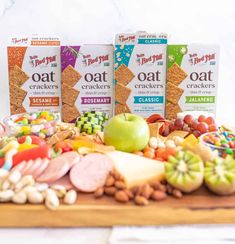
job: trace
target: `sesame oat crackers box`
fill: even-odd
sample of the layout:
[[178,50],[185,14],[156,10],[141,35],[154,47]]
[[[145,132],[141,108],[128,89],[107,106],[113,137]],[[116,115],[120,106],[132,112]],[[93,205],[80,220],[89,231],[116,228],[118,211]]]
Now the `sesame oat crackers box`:
[[115,85],[115,114],[126,112],[130,112],[147,118],[152,114],[157,113],[164,116],[165,102],[166,65],[167,40],[167,36],[162,34],[160,35],[143,32],[138,32],[131,34],[117,34],[115,40],[114,65],[115,73],[114,71],[115,79],[114,81]]
[[99,111],[107,113],[111,118],[113,114],[113,45],[91,45],[71,46],[61,46],[61,59],[62,81],[62,119],[66,122],[72,122],[84,112],[89,111]]
[[193,44],[188,45],[168,45],[168,68],[167,75],[166,98],[166,116],[169,120],[175,118],[178,113],[182,111],[207,111],[216,114],[216,106],[218,83],[219,48],[219,46],[215,45]]
[[61,108],[60,104],[61,102],[61,87],[60,54],[60,43],[58,38],[41,38],[37,36],[29,38],[12,38],[10,46],[7,47],[8,57],[9,90],[10,96],[10,108],[11,114],[48,110],[52,112],[60,112]]

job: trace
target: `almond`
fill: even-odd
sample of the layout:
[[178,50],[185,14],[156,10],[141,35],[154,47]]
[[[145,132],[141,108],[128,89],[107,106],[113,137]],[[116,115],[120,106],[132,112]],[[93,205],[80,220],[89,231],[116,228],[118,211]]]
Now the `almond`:
[[119,180],[115,182],[115,187],[118,189],[122,190],[126,188],[126,186],[124,182]]
[[105,185],[105,186],[109,187],[114,185],[115,181],[114,177],[110,175],[109,174],[106,180]]
[[146,184],[142,186],[140,191],[140,195],[146,198],[146,199],[150,199],[149,198],[153,192],[155,190],[148,184]]
[[182,192],[181,191],[177,189],[173,189],[172,195],[176,198],[182,198],[183,196]]
[[122,177],[118,172],[114,171],[116,172],[112,172],[112,176],[116,179],[114,180],[122,180]]
[[105,187],[104,190],[105,194],[111,196],[115,194],[116,190],[117,189],[113,186],[109,187]]
[[104,194],[104,189],[105,188],[101,187],[99,188],[94,192],[94,196],[95,198],[99,198],[103,196]]
[[127,194],[122,190],[118,191],[116,191],[115,196],[115,200],[119,202],[125,203],[129,201],[129,198]]
[[148,201],[145,197],[141,196],[136,196],[135,199],[134,198],[136,204],[142,206],[148,205],[150,203]]
[[129,198],[129,199],[133,199],[134,197],[134,195],[131,190],[127,189],[124,189],[124,191],[127,195]]
[[155,189],[153,190],[158,190],[159,189],[159,185],[162,183],[159,182],[155,182],[150,185]]
[[167,190],[166,186],[162,184],[159,184],[159,188],[158,189],[163,192],[166,192]]
[[138,186],[133,187],[131,189],[131,191],[133,194],[134,195],[138,194],[136,193],[139,192],[139,188],[141,187]]
[[152,200],[159,201],[163,200],[167,198],[167,196],[165,192],[158,190],[156,190],[152,193],[151,198]]

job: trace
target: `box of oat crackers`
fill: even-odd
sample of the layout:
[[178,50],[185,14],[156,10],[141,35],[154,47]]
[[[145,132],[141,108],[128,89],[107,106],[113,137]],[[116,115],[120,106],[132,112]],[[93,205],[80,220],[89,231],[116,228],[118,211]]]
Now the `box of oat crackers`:
[[9,90],[10,96],[10,108],[11,114],[48,110],[52,112],[61,112],[61,83],[60,60],[60,42],[58,38],[48,38],[33,36],[34,37],[12,38],[10,46],[7,47],[8,57]]
[[175,118],[178,113],[182,111],[207,111],[216,114],[216,106],[218,83],[219,48],[219,45],[193,44],[188,45],[168,45],[168,68],[167,75],[166,98],[166,116],[169,120]]
[[72,122],[82,113],[88,111],[99,111],[107,113],[111,118],[113,114],[113,45],[98,45],[86,44],[88,45],[74,46],[61,46],[61,59],[62,81],[62,119],[66,122]]
[[114,66],[115,72],[114,71],[115,79],[115,114],[126,112],[130,112],[144,117],[145,118],[154,113],[158,113],[164,116],[165,102],[166,65],[167,37],[164,33],[159,35],[143,32],[136,32],[138,33],[121,34],[117,34],[115,40]]

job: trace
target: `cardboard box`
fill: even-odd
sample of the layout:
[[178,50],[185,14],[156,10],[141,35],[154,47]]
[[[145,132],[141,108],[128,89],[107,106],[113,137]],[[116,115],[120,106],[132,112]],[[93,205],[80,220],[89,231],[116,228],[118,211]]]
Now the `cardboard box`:
[[114,67],[115,69],[115,114],[126,112],[130,112],[144,117],[144,118],[148,117],[152,114],[157,113],[164,116],[165,104],[165,92],[166,74],[167,40],[166,35],[159,35],[142,32],[136,32],[138,33],[122,34],[117,34],[115,40],[115,51],[114,55],[115,61]]
[[73,121],[82,113],[86,111],[99,111],[108,113],[111,118],[113,114],[113,45],[83,45],[79,46],[61,46],[61,58],[62,80],[62,117],[65,122],[69,122]]
[[8,55],[9,90],[10,92],[10,106],[11,114],[48,110],[52,112],[61,112],[61,87],[60,54],[60,41],[56,38],[48,38],[32,37],[30,38],[12,38],[11,45],[7,47]]
[[215,45],[193,44],[189,45],[168,45],[168,69],[167,73],[166,108],[166,116],[169,120],[175,118],[178,112],[185,111],[207,111],[216,114],[216,107],[218,84],[218,76],[219,54],[219,46]]

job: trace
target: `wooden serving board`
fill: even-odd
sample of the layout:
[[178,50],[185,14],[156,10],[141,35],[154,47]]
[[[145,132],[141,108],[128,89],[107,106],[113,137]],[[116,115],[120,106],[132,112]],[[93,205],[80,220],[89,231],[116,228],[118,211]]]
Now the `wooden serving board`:
[[159,202],[151,202],[150,205],[143,207],[137,206],[132,203],[122,204],[115,202],[112,198],[106,197],[99,199],[94,199],[93,195],[87,194],[80,194],[76,205],[61,205],[58,210],[54,211],[47,210],[44,205],[30,205],[0,204],[0,227],[51,227],[102,226],[125,225],[158,225],[181,224],[212,223],[235,223],[235,195],[231,196],[223,197],[216,196],[210,193],[206,189],[202,188],[193,194],[187,195],[181,199],[177,199],[170,197],[166,200]]

